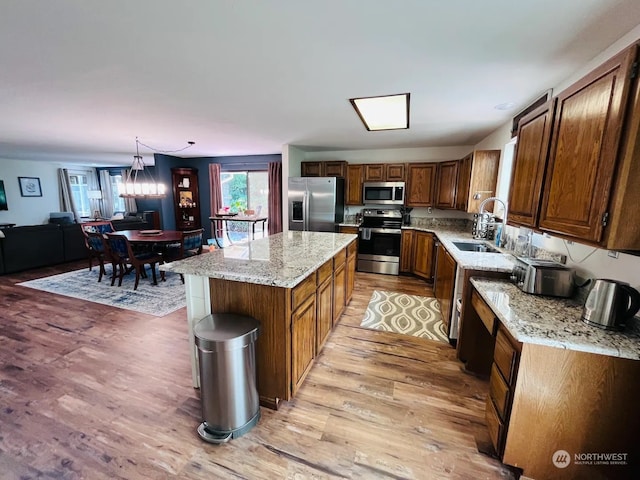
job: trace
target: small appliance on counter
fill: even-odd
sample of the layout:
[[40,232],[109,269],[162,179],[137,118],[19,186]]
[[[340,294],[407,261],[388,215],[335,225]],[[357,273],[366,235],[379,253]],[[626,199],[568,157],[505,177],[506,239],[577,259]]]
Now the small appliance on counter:
[[516,262],[510,280],[521,290],[526,293],[559,297],[570,297],[573,292],[573,269],[555,261],[529,258],[520,257],[516,257]]
[[582,318],[585,323],[607,330],[622,330],[626,325],[627,320],[631,319],[640,309],[640,292],[633,288],[627,283],[615,280],[605,279],[597,279],[587,298],[584,308]]
[[399,209],[401,214],[402,214],[402,225],[406,226],[410,226],[411,224],[411,217],[410,212],[414,209],[411,207],[404,207],[404,206]]

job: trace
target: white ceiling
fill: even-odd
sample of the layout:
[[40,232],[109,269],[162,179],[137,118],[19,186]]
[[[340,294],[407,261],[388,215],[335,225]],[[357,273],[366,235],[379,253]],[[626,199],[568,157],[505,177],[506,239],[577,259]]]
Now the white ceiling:
[[[400,1],[332,0],[0,0],[0,158],[130,164],[136,137],[153,147],[168,150],[180,148],[190,139],[197,143],[183,156],[210,156],[279,153],[285,143],[308,149],[356,149],[474,145],[546,90],[557,84],[640,23],[640,0],[404,0]],[[411,92],[411,129],[404,131],[366,132],[347,99],[354,97],[398,93]],[[514,101],[514,110],[500,112],[494,105]]]

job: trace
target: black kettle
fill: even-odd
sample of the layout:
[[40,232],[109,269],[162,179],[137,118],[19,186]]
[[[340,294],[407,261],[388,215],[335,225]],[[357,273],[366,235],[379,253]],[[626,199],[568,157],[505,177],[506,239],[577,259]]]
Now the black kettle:
[[585,304],[582,319],[587,323],[604,329],[615,330],[621,330],[626,326],[626,321],[632,318],[640,309],[640,292],[630,286],[627,283],[615,280],[605,279],[597,279],[589,294]]

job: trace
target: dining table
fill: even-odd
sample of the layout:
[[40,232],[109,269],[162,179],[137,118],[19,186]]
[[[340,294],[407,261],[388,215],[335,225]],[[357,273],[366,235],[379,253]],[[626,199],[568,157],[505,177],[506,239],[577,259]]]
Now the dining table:
[[178,243],[182,241],[182,231],[174,230],[124,230],[111,233],[125,235],[130,242],[136,244],[165,244]]
[[[224,231],[230,244],[233,243],[229,235],[228,222],[241,222],[251,224],[251,240],[255,239],[255,227],[257,223],[262,223],[261,227],[264,235],[265,224],[268,219],[268,216],[233,214],[217,214],[219,215],[210,216],[209,218],[212,223],[212,231],[214,232],[213,236],[218,247],[222,248],[222,246],[218,240],[219,234],[221,235]],[[222,226],[224,223],[224,229]]]

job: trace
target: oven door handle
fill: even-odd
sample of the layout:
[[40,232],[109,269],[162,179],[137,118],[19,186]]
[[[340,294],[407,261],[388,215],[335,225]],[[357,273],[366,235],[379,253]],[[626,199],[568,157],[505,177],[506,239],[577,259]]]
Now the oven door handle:
[[369,232],[373,233],[394,234],[401,234],[401,229],[396,229],[378,228],[374,228],[360,227],[358,231],[362,232],[365,230],[371,231]]

